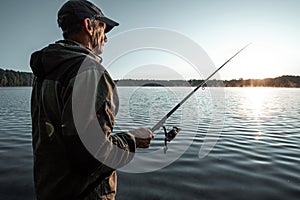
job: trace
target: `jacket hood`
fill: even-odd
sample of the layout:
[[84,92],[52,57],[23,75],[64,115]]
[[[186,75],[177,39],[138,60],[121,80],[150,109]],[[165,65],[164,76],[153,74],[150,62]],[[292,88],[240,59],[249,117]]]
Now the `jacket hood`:
[[73,41],[67,40],[62,40],[52,44],[51,44],[43,49],[32,53],[30,61],[30,65],[34,75],[40,78],[44,78],[45,76],[49,74],[57,68],[63,65],[66,61],[71,60],[77,60],[77,59],[81,61],[88,55],[93,57],[101,63],[101,58],[97,56],[88,49],[82,46],[78,43]]

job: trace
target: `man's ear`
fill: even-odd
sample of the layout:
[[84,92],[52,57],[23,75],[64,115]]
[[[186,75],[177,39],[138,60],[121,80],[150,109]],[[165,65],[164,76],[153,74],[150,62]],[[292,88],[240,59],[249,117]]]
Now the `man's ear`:
[[93,33],[93,28],[91,19],[87,18],[85,18],[84,21],[84,29],[91,37]]

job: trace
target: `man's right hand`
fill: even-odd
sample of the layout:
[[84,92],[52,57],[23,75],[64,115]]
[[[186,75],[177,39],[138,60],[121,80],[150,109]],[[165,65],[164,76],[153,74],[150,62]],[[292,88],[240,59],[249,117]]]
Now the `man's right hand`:
[[154,138],[153,133],[150,128],[138,128],[136,129],[130,130],[129,132],[134,135],[136,142],[136,147],[139,148],[148,148],[150,145],[150,141]]

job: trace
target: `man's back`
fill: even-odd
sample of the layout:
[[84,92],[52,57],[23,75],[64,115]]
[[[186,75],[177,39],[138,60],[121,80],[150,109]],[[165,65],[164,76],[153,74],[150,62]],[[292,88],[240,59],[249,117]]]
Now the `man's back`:
[[[71,101],[73,81],[82,62],[90,52],[72,41],[61,41],[33,54],[31,60],[31,64],[34,72],[37,77],[34,84],[32,95],[32,116],[34,159],[34,170],[36,190],[39,191],[38,198],[45,199],[64,199],[75,198],[87,188],[97,177],[89,176],[99,168],[100,163],[89,154],[82,144],[76,130],[72,117]],[[105,174],[101,169],[101,175],[109,176],[114,170],[107,167]]]

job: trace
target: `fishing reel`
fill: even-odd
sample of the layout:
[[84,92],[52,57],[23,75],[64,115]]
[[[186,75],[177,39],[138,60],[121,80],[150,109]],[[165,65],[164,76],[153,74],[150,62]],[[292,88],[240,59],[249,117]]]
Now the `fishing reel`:
[[162,126],[164,130],[165,135],[164,144],[165,145],[164,148],[164,152],[165,154],[168,148],[167,146],[167,142],[169,142],[175,138],[180,130],[181,130],[180,128],[173,126],[173,128],[169,131],[168,132],[165,126]]

